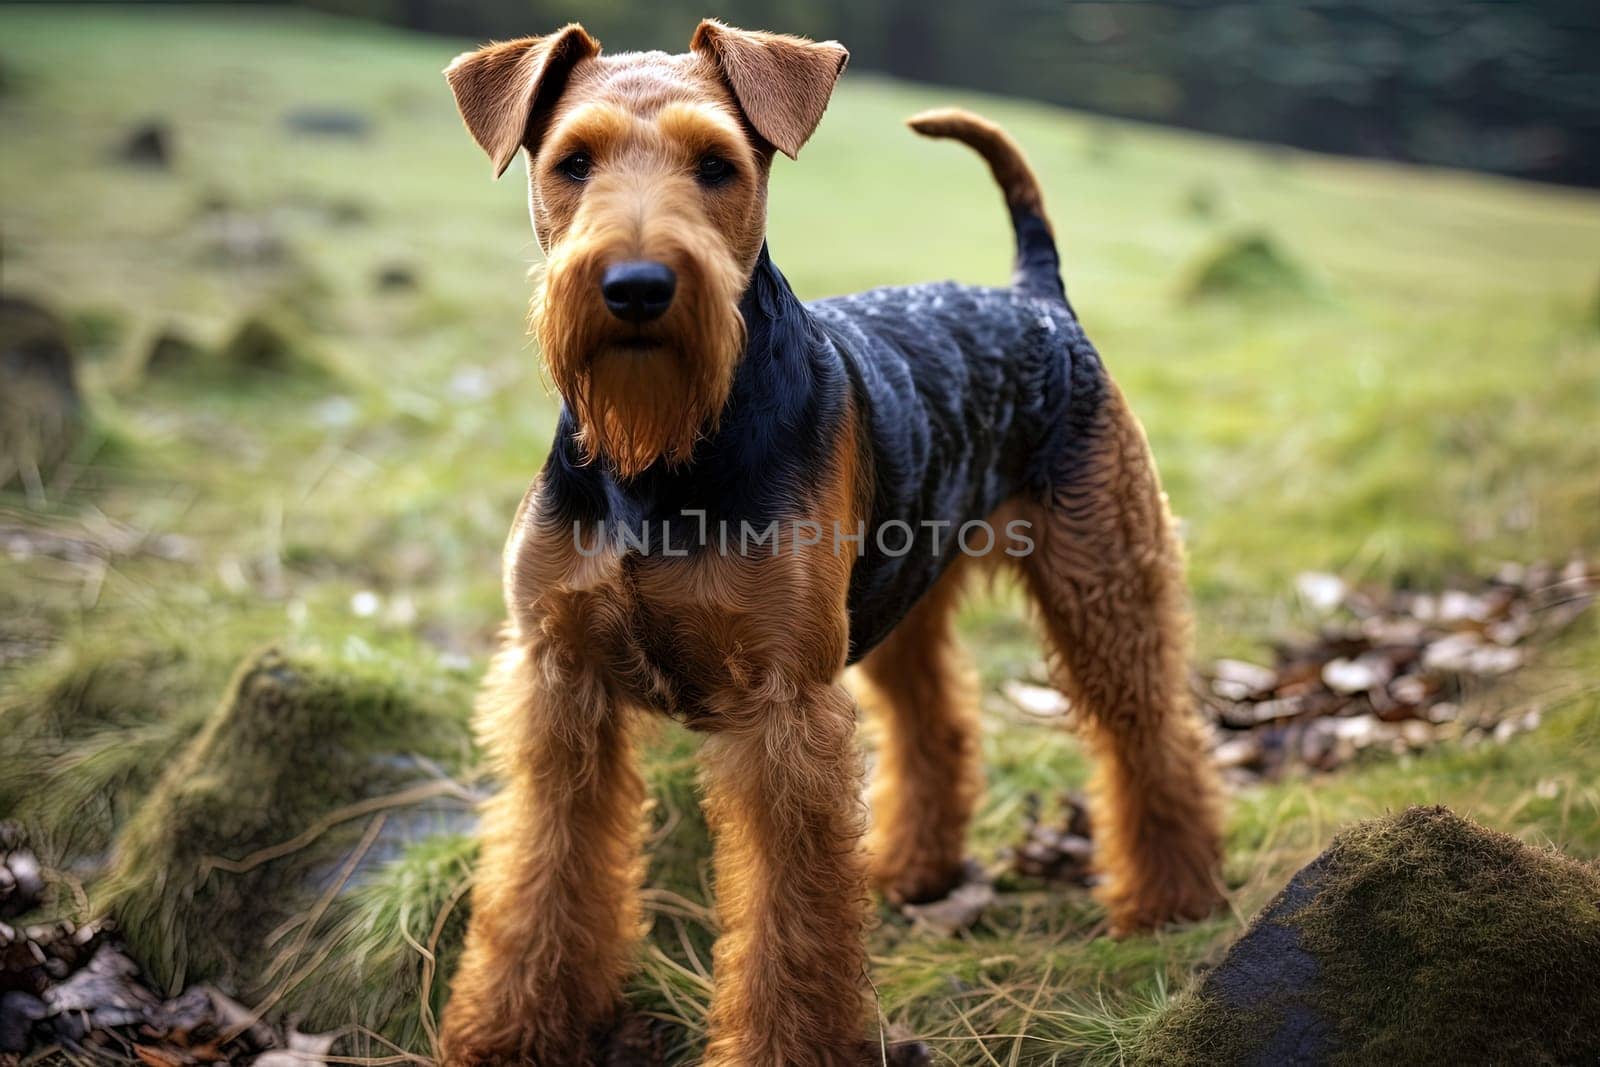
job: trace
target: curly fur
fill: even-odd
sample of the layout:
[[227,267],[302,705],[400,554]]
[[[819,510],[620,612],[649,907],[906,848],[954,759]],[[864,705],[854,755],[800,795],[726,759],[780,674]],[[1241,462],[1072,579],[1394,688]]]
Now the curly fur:
[[[629,729],[642,712],[668,715],[705,734],[702,781],[713,836],[719,921],[706,1062],[714,1067],[881,1063],[866,1026],[868,882],[900,902],[944,894],[962,869],[965,832],[982,787],[976,690],[952,622],[967,564],[954,535],[913,556],[890,553],[868,535],[843,553],[825,531],[864,531],[894,520],[957,530],[973,519],[1026,525],[1034,552],[988,559],[1020,568],[1100,765],[1095,792],[1104,899],[1119,933],[1205,913],[1218,898],[1219,796],[1186,696],[1182,560],[1144,439],[1067,303],[1038,185],[1015,143],[992,123],[957,111],[920,116],[917,131],[967,142],[988,160],[1010,208],[1019,248],[1013,287],[917,286],[802,304],[764,247],[767,180],[774,151],[795,154],[817,125],[847,55],[841,47],[703,23],[688,54],[603,55],[582,29],[487,48],[453,63],[450,78],[469,129],[499,167],[520,147],[528,158],[531,217],[548,262],[537,283],[533,324],[563,405],[552,454],[516,516],[503,560],[509,626],[479,703],[478,728],[503,786],[486,808],[468,938],[441,1033],[446,1064],[591,1064],[618,1012],[641,924],[638,893],[645,793]],[[598,281],[609,264],[643,257],[671,265],[679,282],[670,310],[649,324],[624,323],[604,309]],[[845,667],[857,661],[879,739],[870,840]],[[783,530],[755,551],[689,543],[666,527],[692,513],[711,530]],[[708,153],[730,164],[728,177],[706,184],[696,172]],[[607,525],[659,536],[650,546],[606,536]],[[593,163],[581,177],[562,164],[578,153]]]

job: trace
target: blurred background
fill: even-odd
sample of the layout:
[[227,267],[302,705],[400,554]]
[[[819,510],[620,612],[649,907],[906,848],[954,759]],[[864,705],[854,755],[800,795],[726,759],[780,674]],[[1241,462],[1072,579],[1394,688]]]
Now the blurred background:
[[[719,5],[715,14],[729,23],[846,42],[854,68],[914,81],[1014,95],[1098,113],[1329,152],[1461,167],[1582,185],[1600,184],[1600,69],[1600,9],[1581,0],[1463,3],[1451,0],[1324,2],[1058,2],[1011,0],[923,3],[918,0],[785,2],[745,0]],[[327,0],[307,5],[430,32],[502,38],[527,34],[528,28],[581,21],[613,51],[671,47],[707,11],[693,2],[522,3],[515,0]]]
[[[475,43],[583,22],[607,47],[684,49],[700,17],[842,40],[854,58],[812,143],[774,166],[769,231],[773,256],[803,298],[936,278],[1003,284],[1012,236],[992,180],[971,153],[911,136],[902,119],[926,106],[965,105],[1005,124],[1040,172],[1074,304],[1148,431],[1188,549],[1196,618],[1196,686],[1232,787],[1227,874],[1235,915],[1112,944],[1085,889],[1088,836],[1069,799],[1089,774],[1014,589],[984,590],[961,616],[982,684],[988,786],[971,849],[996,875],[996,899],[946,928],[882,908],[872,947],[882,1019],[931,1040],[946,1063],[1116,1062],[1341,824],[1412,804],[1440,803],[1527,841],[1600,856],[1600,637],[1590,603],[1600,516],[1600,8],[1581,2],[1132,3],[668,2],[396,2],[304,5],[0,5],[0,863],[0,996],[45,997],[104,947],[130,963],[109,968],[157,1002],[203,984],[265,1014],[271,1032],[243,1031],[217,1056],[244,1061],[294,1025],[340,1038],[342,1055],[426,1059],[463,920],[476,800],[489,791],[466,720],[501,614],[499,553],[514,506],[545,457],[558,408],[524,324],[536,261],[520,162],[500,184],[461,126],[440,70]],[[651,736],[650,930],[631,998],[667,1023],[647,1061],[691,1062],[703,1036],[712,931],[707,834],[694,797],[694,739],[671,727]],[[164,1063],[211,1062],[156,1015],[94,1029],[97,1054]],[[91,1040],[58,1011],[0,1031],[0,1054]]]

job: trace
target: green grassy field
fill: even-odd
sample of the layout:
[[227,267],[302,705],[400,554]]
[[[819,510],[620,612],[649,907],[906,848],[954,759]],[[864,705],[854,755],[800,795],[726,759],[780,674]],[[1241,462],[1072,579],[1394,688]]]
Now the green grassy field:
[[[556,408],[523,325],[535,258],[519,163],[499,185],[461,127],[439,71],[467,42],[414,37],[359,24],[274,11],[0,8],[0,189],[5,293],[47,302],[73,324],[93,428],[67,478],[0,499],[0,525],[29,539],[55,532],[111,546],[102,565],[41,551],[0,557],[0,640],[10,652],[0,661],[0,800],[94,884],[95,862],[203,721],[239,660],[268,641],[397,687],[461,719],[499,618],[498,553],[512,510],[546,451]],[[1311,567],[1359,580],[1426,582],[1600,547],[1600,196],[1470,176],[1339,161],[1085,117],[1041,106],[848,74],[801,161],[776,163],[770,225],[772,254],[804,298],[935,277],[999,284],[1008,274],[1011,236],[997,194],[976,158],[905,132],[902,118],[929,105],[964,104],[1003,122],[1023,144],[1043,179],[1075,306],[1148,429],[1190,552],[1200,656],[1251,652],[1305,621],[1291,579]],[[1139,1026],[1223,950],[1248,916],[1347,821],[1416,803],[1440,803],[1526,840],[1600,857],[1600,632],[1591,616],[1514,681],[1480,697],[1544,708],[1543,727],[1515,742],[1363,764],[1341,774],[1256,787],[1232,798],[1227,869],[1234,914],[1172,932],[1114,942],[1102,937],[1100,911],[1078,891],[1015,891],[969,935],[934,940],[885,911],[871,942],[881,1017],[927,1040],[948,1063],[1000,1065],[1114,1061],[1136,1049]],[[427,1050],[422,960],[400,934],[425,942],[471,858],[465,838],[441,834],[413,846],[308,931],[323,944],[287,996]],[[708,996],[703,834],[692,814],[692,741],[666,729],[651,750],[658,805],[657,918],[634,999],[681,1020],[692,1048]],[[1017,834],[1026,793],[1075,787],[1087,769],[1072,738],[991,704],[984,734],[992,777],[972,847],[984,859]],[[142,374],[138,358],[158,330],[175,329],[213,350],[250,316],[282,324],[299,370],[238,374],[213,352],[180,374]],[[1263,233],[1304,275],[1295,286],[1191,298],[1196,265],[1231,239]],[[1027,671],[1039,654],[1009,589],[975,599],[964,621],[988,687]],[[165,120],[176,144],[170,171],[120,165],[112,150],[133,123]],[[221,218],[269,232],[282,247],[270,263],[217,262],[214,246]],[[360,141],[295,134],[284,116],[304,108],[353,109],[371,122]],[[473,755],[460,740],[433,753],[457,779],[473,778]],[[380,290],[374,277],[394,264],[415,273],[414,289]]]

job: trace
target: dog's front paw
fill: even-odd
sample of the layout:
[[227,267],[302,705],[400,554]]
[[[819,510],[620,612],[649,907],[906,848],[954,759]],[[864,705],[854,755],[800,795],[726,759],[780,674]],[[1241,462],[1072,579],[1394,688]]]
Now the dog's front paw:
[[1207,872],[1198,872],[1184,878],[1170,877],[1119,890],[1117,886],[1102,887],[1098,893],[1109,911],[1111,937],[1119,938],[1153,930],[1171,924],[1205,919],[1227,902],[1219,880]]
[[440,1036],[440,1067],[607,1067],[619,1063],[647,1065],[649,1060],[607,1058],[612,1047],[607,1026],[597,1027],[586,1033],[573,1033],[554,1028],[534,1032],[525,1018],[496,1013],[475,1013],[458,1009],[453,1004]]

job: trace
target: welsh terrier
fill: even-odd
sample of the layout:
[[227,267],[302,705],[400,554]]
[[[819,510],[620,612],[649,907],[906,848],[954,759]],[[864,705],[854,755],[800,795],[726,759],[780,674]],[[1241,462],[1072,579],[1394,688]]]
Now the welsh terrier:
[[[1143,433],[1067,302],[1038,184],[1016,143],[993,123],[950,109],[910,119],[918,134],[964,142],[986,159],[1008,205],[1018,247],[1011,286],[918,285],[801,303],[769,256],[764,231],[773,153],[794,157],[816,128],[849,55],[839,44],[736,29],[707,19],[685,53],[606,54],[579,25],[462,54],[445,71],[467,129],[500,173],[525,152],[533,229],[546,260],[535,298],[536,337],[563,405],[549,458],[518,509],[503,558],[508,625],[480,702],[477,726],[504,786],[485,808],[468,935],[441,1034],[447,1064],[586,1064],[618,1016],[643,919],[639,898],[647,799],[632,736],[643,713],[664,713],[701,732],[704,806],[715,840],[714,879],[720,925],[705,1063],[718,1066],[880,1063],[866,1020],[868,885],[900,903],[937,899],[958,883],[981,779],[978,704],[952,621],[965,577],[998,566],[1017,573],[1037,608],[1057,679],[1098,759],[1094,804],[1100,894],[1117,934],[1207,914],[1219,900],[1219,793],[1186,692],[1187,622],[1181,553]],[[869,831],[855,702],[840,676],[853,663],[879,733]]]

